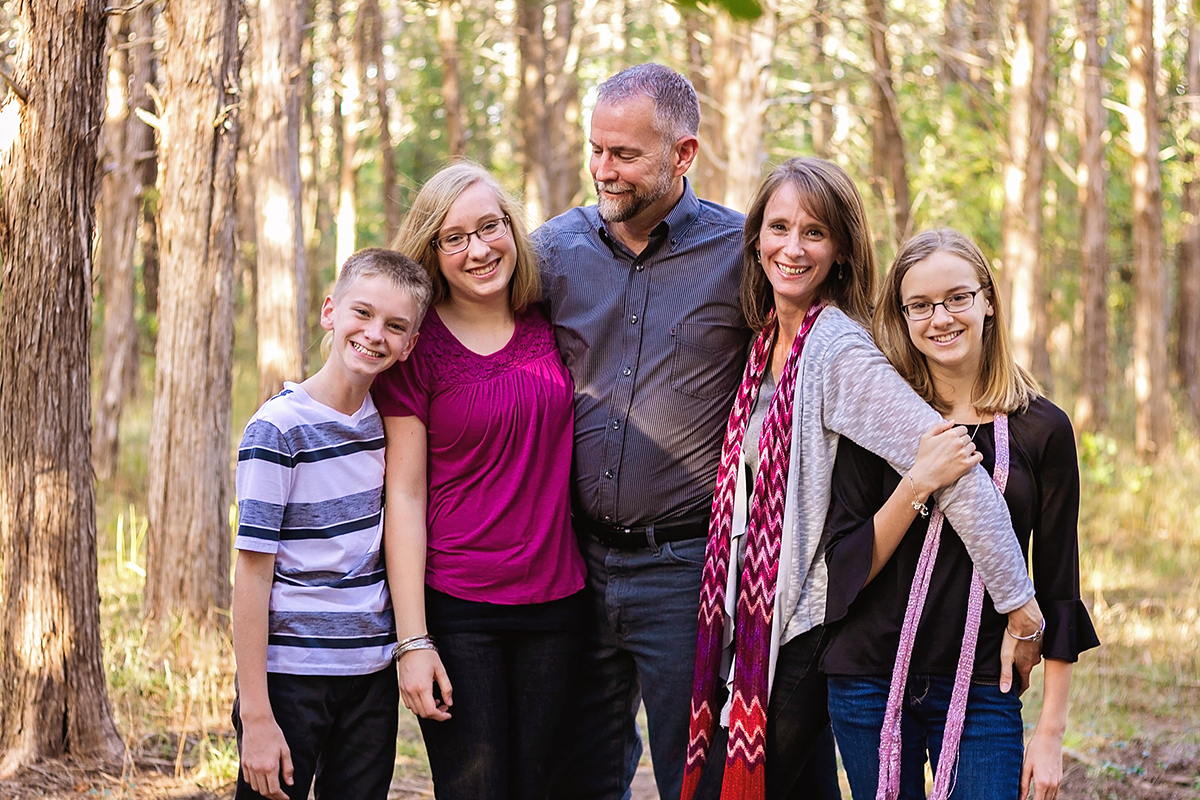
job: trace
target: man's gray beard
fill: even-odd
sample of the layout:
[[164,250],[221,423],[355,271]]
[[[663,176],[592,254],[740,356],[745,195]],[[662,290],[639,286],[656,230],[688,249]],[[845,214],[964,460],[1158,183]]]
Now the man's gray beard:
[[636,216],[670,192],[674,177],[668,163],[660,170],[657,181],[644,195],[636,189],[622,196],[621,200],[608,199],[600,190],[600,182],[595,181],[598,199],[597,206],[600,217],[606,224],[622,223]]

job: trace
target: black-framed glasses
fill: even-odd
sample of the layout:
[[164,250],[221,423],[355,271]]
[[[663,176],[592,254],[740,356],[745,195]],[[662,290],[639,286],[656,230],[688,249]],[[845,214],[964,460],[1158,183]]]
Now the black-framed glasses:
[[453,255],[466,250],[469,245],[470,237],[474,234],[481,242],[491,242],[503,237],[509,230],[509,217],[506,215],[484,223],[477,229],[469,232],[453,233],[433,240],[432,242],[439,251],[447,255]]
[[957,292],[936,303],[925,301],[918,301],[902,306],[901,310],[910,321],[922,321],[932,317],[937,306],[943,306],[948,313],[962,313],[972,308],[976,295],[985,290],[983,286],[971,292]]

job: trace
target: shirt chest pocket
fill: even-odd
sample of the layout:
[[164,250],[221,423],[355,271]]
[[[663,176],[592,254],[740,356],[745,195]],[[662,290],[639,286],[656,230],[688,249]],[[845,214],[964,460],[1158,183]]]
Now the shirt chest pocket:
[[697,323],[679,323],[674,327],[672,336],[674,341],[671,370],[671,385],[673,389],[687,395],[703,399],[714,399],[728,395],[735,387],[742,371],[745,340],[744,332],[730,327]]

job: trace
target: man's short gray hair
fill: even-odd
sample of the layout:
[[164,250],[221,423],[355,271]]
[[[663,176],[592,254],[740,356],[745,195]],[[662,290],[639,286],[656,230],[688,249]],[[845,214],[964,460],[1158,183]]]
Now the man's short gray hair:
[[646,63],[630,67],[610,77],[598,87],[597,104],[618,103],[644,96],[649,97],[654,103],[654,128],[672,143],[684,136],[696,136],[699,128],[699,103],[694,87],[686,77],[665,66],[655,63]]

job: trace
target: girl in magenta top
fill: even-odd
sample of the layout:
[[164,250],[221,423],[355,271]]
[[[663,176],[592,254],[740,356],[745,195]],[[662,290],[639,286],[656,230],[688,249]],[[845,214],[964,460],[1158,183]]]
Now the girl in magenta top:
[[570,474],[573,425],[573,388],[547,321],[535,304],[541,296],[536,260],[516,203],[484,168],[463,161],[441,170],[423,186],[403,224],[394,246],[426,267],[434,283],[433,302],[409,361],[377,378],[373,393],[387,432],[385,555],[397,626],[397,658],[402,700],[419,717],[439,800],[545,797],[551,746],[580,653],[584,567],[570,523]]

